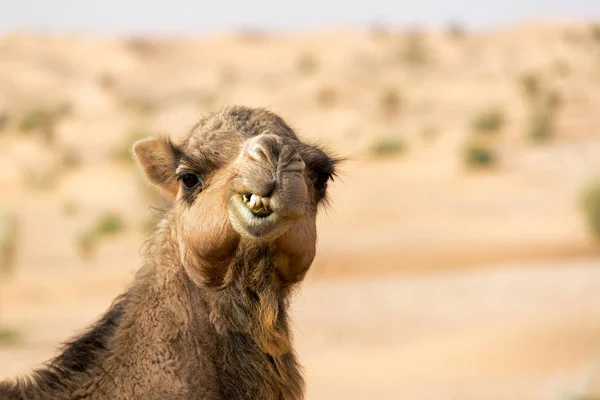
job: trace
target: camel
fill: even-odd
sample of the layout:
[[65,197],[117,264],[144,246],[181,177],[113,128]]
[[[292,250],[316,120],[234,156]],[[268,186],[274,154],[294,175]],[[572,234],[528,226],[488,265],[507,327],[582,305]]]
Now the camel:
[[303,278],[312,263],[316,250],[316,217],[318,209],[326,203],[328,182],[333,178],[339,160],[318,147],[301,142],[291,128],[277,115],[267,110],[233,106],[202,118],[179,144],[165,138],[146,138],[135,143],[132,151],[146,178],[174,200],[147,241],[141,266],[128,290],[115,299],[108,311],[81,335],[65,345],[60,354],[28,377],[0,383],[0,399],[55,400],[90,399],[139,399],[150,400],[191,399],[213,400],[230,399],[293,400],[304,399],[304,380],[292,344],[288,313],[291,292]]

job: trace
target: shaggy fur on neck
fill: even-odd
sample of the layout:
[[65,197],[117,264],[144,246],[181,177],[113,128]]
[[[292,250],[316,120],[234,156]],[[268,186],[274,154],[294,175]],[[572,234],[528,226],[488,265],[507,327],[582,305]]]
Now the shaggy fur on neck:
[[118,297],[103,317],[77,338],[66,344],[59,355],[29,377],[0,383],[0,399],[20,400],[125,399],[205,399],[264,399],[269,400],[302,399],[304,383],[291,344],[287,315],[289,287],[280,287],[275,278],[272,250],[268,246],[253,248],[240,246],[228,269],[222,285],[216,288],[196,285],[187,275],[180,261],[167,216],[148,243],[146,262],[125,294]]

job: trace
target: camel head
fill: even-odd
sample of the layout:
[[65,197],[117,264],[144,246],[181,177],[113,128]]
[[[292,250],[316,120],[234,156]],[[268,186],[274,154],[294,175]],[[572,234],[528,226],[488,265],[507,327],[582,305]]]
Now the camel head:
[[269,257],[276,267],[276,274],[282,283],[293,283],[301,279],[314,258],[316,243],[316,217],[319,206],[325,202],[328,183],[334,175],[337,161],[318,147],[301,142],[293,131],[280,117],[266,110],[241,107],[230,107],[202,119],[182,142],[176,144],[166,139],[147,138],[135,143],[133,151],[148,180],[161,188],[173,198],[170,228],[174,235],[183,265],[193,281],[217,286],[221,284],[233,260],[241,254],[263,254]]

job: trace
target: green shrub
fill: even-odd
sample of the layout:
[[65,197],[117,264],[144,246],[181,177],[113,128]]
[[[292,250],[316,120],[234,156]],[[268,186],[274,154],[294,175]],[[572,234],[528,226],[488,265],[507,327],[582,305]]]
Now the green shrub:
[[0,273],[7,275],[12,274],[16,265],[18,248],[20,233],[20,225],[17,216],[13,214],[6,214],[1,216],[0,217]]
[[19,123],[19,128],[22,132],[27,133],[32,131],[52,129],[56,119],[56,114],[52,111],[44,109],[38,108],[39,109],[34,109],[26,113],[21,119]]
[[48,142],[52,142],[54,140],[56,125],[64,118],[71,114],[73,109],[70,103],[63,103],[54,108],[34,108],[23,115],[19,121],[18,126],[19,130],[24,133],[31,133],[35,132],[41,134],[44,139]]
[[580,207],[590,232],[596,238],[600,239],[600,178],[596,178],[588,183],[582,188],[580,196]]
[[120,215],[112,212],[108,212],[100,216],[95,222],[90,229],[81,232],[76,236],[75,241],[80,254],[84,258],[89,258],[94,255],[98,241],[104,238],[116,235],[124,230],[124,224]]
[[115,213],[106,213],[98,218],[93,231],[94,235],[100,237],[111,236],[120,232],[123,230],[124,226],[121,216]]
[[528,73],[524,74],[519,78],[519,85],[524,95],[528,100],[532,102],[536,100],[540,94],[542,86],[541,78],[537,74],[533,72]]
[[488,145],[482,142],[474,141],[469,141],[463,149],[463,160],[466,165],[471,168],[488,168],[494,165],[497,160],[492,148]]
[[539,143],[549,140],[554,134],[556,115],[557,110],[563,105],[563,99],[560,93],[544,84],[537,75],[531,73],[521,77],[521,83],[522,89],[528,101],[527,105],[529,115],[526,128],[526,138],[533,143]]
[[375,157],[379,157],[397,155],[405,151],[406,147],[404,142],[397,138],[389,138],[379,138],[370,146],[369,151],[370,154]]
[[0,328],[0,346],[10,346],[18,344],[22,342],[22,335],[19,331],[12,329],[4,328]]
[[474,117],[471,123],[472,131],[478,133],[492,133],[496,132],[502,128],[504,124],[505,120],[503,113],[499,110],[495,109],[492,109],[482,112]]

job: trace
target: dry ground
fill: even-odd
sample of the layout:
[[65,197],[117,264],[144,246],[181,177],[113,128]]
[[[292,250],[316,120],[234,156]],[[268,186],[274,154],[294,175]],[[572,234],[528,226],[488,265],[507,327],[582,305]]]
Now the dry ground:
[[[308,399],[551,399],[569,399],[598,389],[600,382],[600,270],[598,258],[585,261],[521,264],[513,263],[486,268],[416,277],[309,280],[295,299],[294,314],[297,348],[308,378]],[[3,321],[25,332],[24,345],[0,349],[0,374],[4,376],[26,372],[54,354],[56,345],[92,321],[123,288],[129,277],[96,271],[66,278],[45,274],[16,281],[2,292]]]

